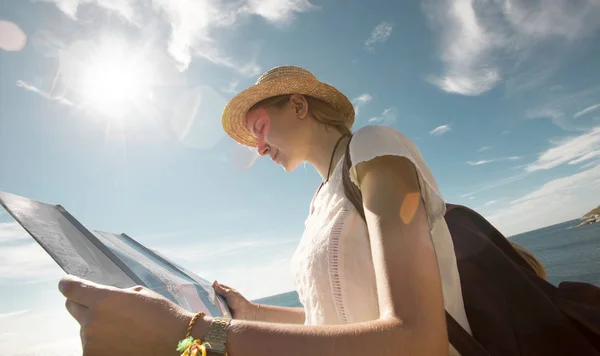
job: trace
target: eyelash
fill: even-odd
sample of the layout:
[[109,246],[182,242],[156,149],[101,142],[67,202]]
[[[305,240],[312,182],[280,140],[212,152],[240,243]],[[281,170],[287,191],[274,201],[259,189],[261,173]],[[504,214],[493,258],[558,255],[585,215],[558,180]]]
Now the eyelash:
[[263,123],[259,128],[255,129],[255,132],[257,135],[262,134],[263,130],[265,125]]

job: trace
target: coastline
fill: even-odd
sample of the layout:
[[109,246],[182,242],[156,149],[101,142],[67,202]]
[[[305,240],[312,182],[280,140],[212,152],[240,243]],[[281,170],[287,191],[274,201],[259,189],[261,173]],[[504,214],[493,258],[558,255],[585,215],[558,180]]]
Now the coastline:
[[596,207],[598,208],[593,209],[584,215],[580,218],[581,222],[577,225],[577,227],[581,226],[600,222],[600,206]]
[[585,225],[592,224],[600,222],[600,215],[594,215],[590,216],[585,216],[581,218],[580,217],[581,222],[575,226],[577,227]]

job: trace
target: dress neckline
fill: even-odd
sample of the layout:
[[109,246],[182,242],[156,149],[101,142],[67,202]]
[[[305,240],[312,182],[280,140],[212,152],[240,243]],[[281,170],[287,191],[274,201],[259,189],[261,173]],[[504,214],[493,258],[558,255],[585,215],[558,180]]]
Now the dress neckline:
[[337,174],[342,161],[345,156],[344,154],[336,163],[333,170],[331,172],[330,177],[328,181],[321,182],[314,194],[310,204],[309,215],[312,216],[315,210],[314,203],[320,192],[322,188],[326,185],[331,183],[331,179],[335,177]]

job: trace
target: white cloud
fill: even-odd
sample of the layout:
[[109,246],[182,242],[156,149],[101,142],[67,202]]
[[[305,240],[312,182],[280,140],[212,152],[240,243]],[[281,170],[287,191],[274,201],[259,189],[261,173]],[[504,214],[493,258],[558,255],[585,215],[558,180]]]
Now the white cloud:
[[505,135],[506,135],[510,134],[510,130],[505,130],[500,134],[504,136]]
[[542,0],[533,1],[513,0],[504,0],[502,9],[505,16],[508,21],[519,34],[535,38],[542,39],[557,37],[561,37],[567,39],[575,39],[581,36],[592,32],[600,23],[598,16],[600,12],[600,3],[595,0],[586,0],[575,3],[571,1],[565,0],[546,1]]
[[510,161],[519,160],[523,157],[515,156],[512,156],[508,157],[498,158],[486,160],[473,161],[469,161],[465,162],[469,165],[474,166],[476,166],[491,163],[501,161]]
[[572,161],[568,162],[569,165],[575,165],[595,158],[600,156],[600,150],[595,150],[597,151],[590,152]]
[[66,98],[54,96],[49,93],[42,90],[38,88],[31,84],[25,82],[19,79],[16,83],[17,86],[27,91],[33,92],[38,94],[45,99],[58,102],[65,105],[69,106],[73,106],[74,104]]
[[583,169],[587,169],[600,165],[600,160],[595,160],[597,161],[593,161],[579,167],[579,168],[583,170]]
[[452,130],[449,124],[445,124],[437,127],[431,131],[430,130],[430,134],[436,136],[440,136]]
[[19,310],[17,311],[5,313],[0,313],[0,319],[4,319],[14,317],[19,316],[28,312],[30,311],[28,310]]
[[598,205],[597,199],[600,194],[600,185],[595,183],[600,179],[600,165],[591,169],[565,177],[555,179],[548,182],[532,192],[510,202],[508,206],[490,214],[486,218],[506,235],[512,235],[573,219],[580,217],[592,208]]
[[481,165],[493,162],[493,160],[480,160],[478,161],[467,161],[466,163],[473,166]]
[[91,4],[96,5],[118,14],[128,21],[133,21],[135,15],[137,3],[142,2],[139,0],[33,0],[37,1],[53,3],[64,13],[72,19],[77,20],[78,11],[80,6]]
[[502,201],[506,199],[503,198],[501,199],[493,200],[489,201],[484,204],[484,207],[487,207],[492,205],[497,204],[497,203]]
[[8,332],[6,333],[0,333],[0,342],[9,338],[11,338],[17,335],[18,335],[18,333]]
[[574,115],[574,118],[578,118],[582,116],[599,108],[600,108],[600,104],[596,104],[588,107],[578,112]]
[[487,210],[490,206],[497,205],[501,202],[507,199],[505,198],[499,198],[501,199],[496,199],[490,200],[485,203],[481,206],[473,209],[483,215]]
[[36,243],[28,243],[23,245],[11,245],[3,244],[0,248],[0,280],[10,280],[24,282],[38,280],[41,278],[58,277],[64,273],[59,266],[55,264],[49,255]]
[[376,124],[391,125],[395,123],[397,118],[397,111],[395,107],[391,107],[386,109],[382,112],[380,116],[370,118],[368,121],[371,124]]
[[471,197],[472,196],[488,190],[509,184],[517,181],[526,177],[531,173],[525,172],[519,174],[500,179],[489,183],[487,183],[478,187],[473,191],[460,195],[461,198]]
[[237,289],[247,298],[252,300],[291,291],[295,289],[290,264],[291,253],[283,258],[262,259],[259,261],[254,261],[224,268],[217,264],[213,264],[214,268],[206,268],[194,271],[200,275],[209,275],[221,283],[225,284]]
[[[260,251],[279,249],[287,249],[294,245],[299,241],[296,239],[259,239],[255,238],[235,239],[225,239],[221,238],[214,242],[205,242],[194,244],[188,244],[186,248],[186,256],[180,256],[175,258],[178,260],[196,262],[196,255],[201,254],[207,259],[212,258],[219,259],[225,257],[248,255],[254,254]],[[156,248],[166,255],[177,256],[181,248],[178,246],[175,247],[171,245]]]
[[490,149],[492,148],[489,146],[485,146],[480,148],[479,147],[478,152],[482,152]]
[[439,26],[442,38],[441,59],[445,66],[445,73],[439,77],[431,77],[430,81],[446,92],[468,95],[479,95],[491,89],[500,81],[501,77],[498,69],[487,59],[488,53],[494,46],[495,38],[482,25],[471,0],[457,0],[455,1],[445,1],[441,4],[437,1],[426,1],[424,7],[427,16],[433,24]]
[[365,93],[351,100],[355,110],[355,115],[358,116],[361,108],[367,104],[372,101],[372,97],[369,93]]
[[306,0],[249,0],[246,8],[249,13],[259,15],[272,22],[279,23],[287,23],[293,20],[294,14],[308,11],[318,8]]
[[219,3],[205,0],[192,1],[170,0],[152,0],[153,7],[165,14],[171,28],[171,34],[168,49],[169,53],[180,63],[180,69],[184,70],[188,68],[194,54],[196,53],[214,63],[223,65],[231,68],[235,66],[230,58],[221,56],[220,52],[210,38],[210,32],[212,28],[233,25],[240,9],[233,9],[229,10],[221,7]]
[[545,109],[532,110],[526,113],[527,118],[532,119],[549,119],[556,125],[562,129],[568,131],[573,131],[580,130],[574,123],[566,119],[564,113],[556,109],[543,108]]
[[383,21],[377,25],[372,31],[369,38],[365,41],[364,45],[367,50],[373,50],[373,46],[379,43],[383,43],[389,38],[392,33],[393,29],[393,24],[386,21]]
[[[505,73],[512,72],[521,77],[525,73],[514,71],[535,53],[533,49],[544,41],[556,38],[567,40],[573,40],[592,32],[600,23],[600,3],[596,0],[585,0],[575,3],[569,0],[558,0],[554,1],[536,0],[532,1],[516,0],[478,1],[472,0],[424,0],[423,9],[429,21],[441,38],[440,45],[440,58],[444,66],[441,75],[429,77],[429,81],[447,92],[465,95],[480,95],[490,90],[500,83]],[[538,85],[548,78],[553,69],[546,71],[537,65],[535,77],[539,77]],[[514,58],[514,62],[506,62],[506,58]]]
[[30,235],[16,222],[2,222],[0,225],[0,243],[8,242],[27,239]]
[[[185,246],[186,252],[185,256],[180,255],[181,246],[166,245],[155,248],[159,253],[178,262],[182,266],[201,276],[217,280],[222,283],[229,285],[237,289],[248,298],[254,299],[289,291],[294,289],[290,266],[290,260],[298,242],[298,238],[258,238],[253,235],[242,238],[231,239],[227,238],[211,239],[211,241]],[[199,266],[195,256],[203,254],[203,263]],[[259,255],[268,257],[258,259],[250,257]],[[221,264],[223,260],[230,261],[225,265]]]
[[318,8],[306,0],[245,0],[234,2],[203,0],[192,1],[188,0],[42,0],[42,1],[55,3],[58,8],[73,19],[77,19],[78,9],[81,5],[92,4],[112,12],[116,12],[126,20],[135,25],[160,21],[166,21],[170,29],[170,35],[168,50],[172,57],[179,62],[179,66],[181,70],[187,69],[194,56],[202,57],[214,63],[231,68],[244,75],[255,76],[262,70],[254,61],[237,61],[221,53],[216,42],[211,35],[217,29],[222,29],[233,26],[239,18],[251,15],[257,15],[278,26],[286,25],[293,20],[295,14],[309,11]]
[[[238,62],[229,57],[222,55],[218,49],[214,47],[205,47],[194,52],[199,57],[201,57],[215,64],[229,68],[247,77],[253,77],[259,74],[262,69],[255,61],[247,61],[243,63]],[[174,42],[169,45],[169,51],[174,57],[182,63],[181,69],[186,69],[191,61],[191,54],[187,51],[191,51],[192,47],[186,45],[184,49],[180,51],[177,47],[172,47]]]
[[[532,110],[526,111],[526,117],[532,119],[550,119],[554,124],[567,131],[579,131],[583,132],[589,130],[593,123],[589,120],[575,120],[595,110],[594,106],[584,105],[581,103],[597,102],[600,92],[600,85],[594,84],[583,88],[568,92],[550,93],[543,94],[539,99],[534,99]],[[588,116],[593,120],[593,115]],[[578,114],[578,117],[573,116]]]
[[539,170],[547,170],[568,162],[572,162],[579,163],[597,156],[595,152],[600,150],[600,125],[581,135],[568,137],[558,141],[553,142],[553,147],[540,154],[537,160],[526,167],[526,172],[531,172]]
[[[50,355],[72,356],[81,355],[81,341],[79,337],[79,325],[64,308],[64,300],[57,291],[54,298],[43,303],[44,312],[29,312],[14,318],[3,320],[0,324],[0,335],[6,335],[1,344],[2,356],[28,356],[45,354]],[[32,335],[36,335],[36,342],[31,344],[22,341]]]
[[222,89],[223,92],[226,92],[232,94],[237,94],[238,92],[238,90],[239,80],[232,80],[226,88]]

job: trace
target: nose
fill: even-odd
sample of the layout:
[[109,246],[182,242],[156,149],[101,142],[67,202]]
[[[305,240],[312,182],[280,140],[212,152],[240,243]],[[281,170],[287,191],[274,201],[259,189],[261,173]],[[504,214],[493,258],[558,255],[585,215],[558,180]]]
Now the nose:
[[259,155],[264,156],[268,154],[270,149],[269,145],[266,143],[264,139],[260,139],[258,143],[258,148],[257,146],[258,153]]

